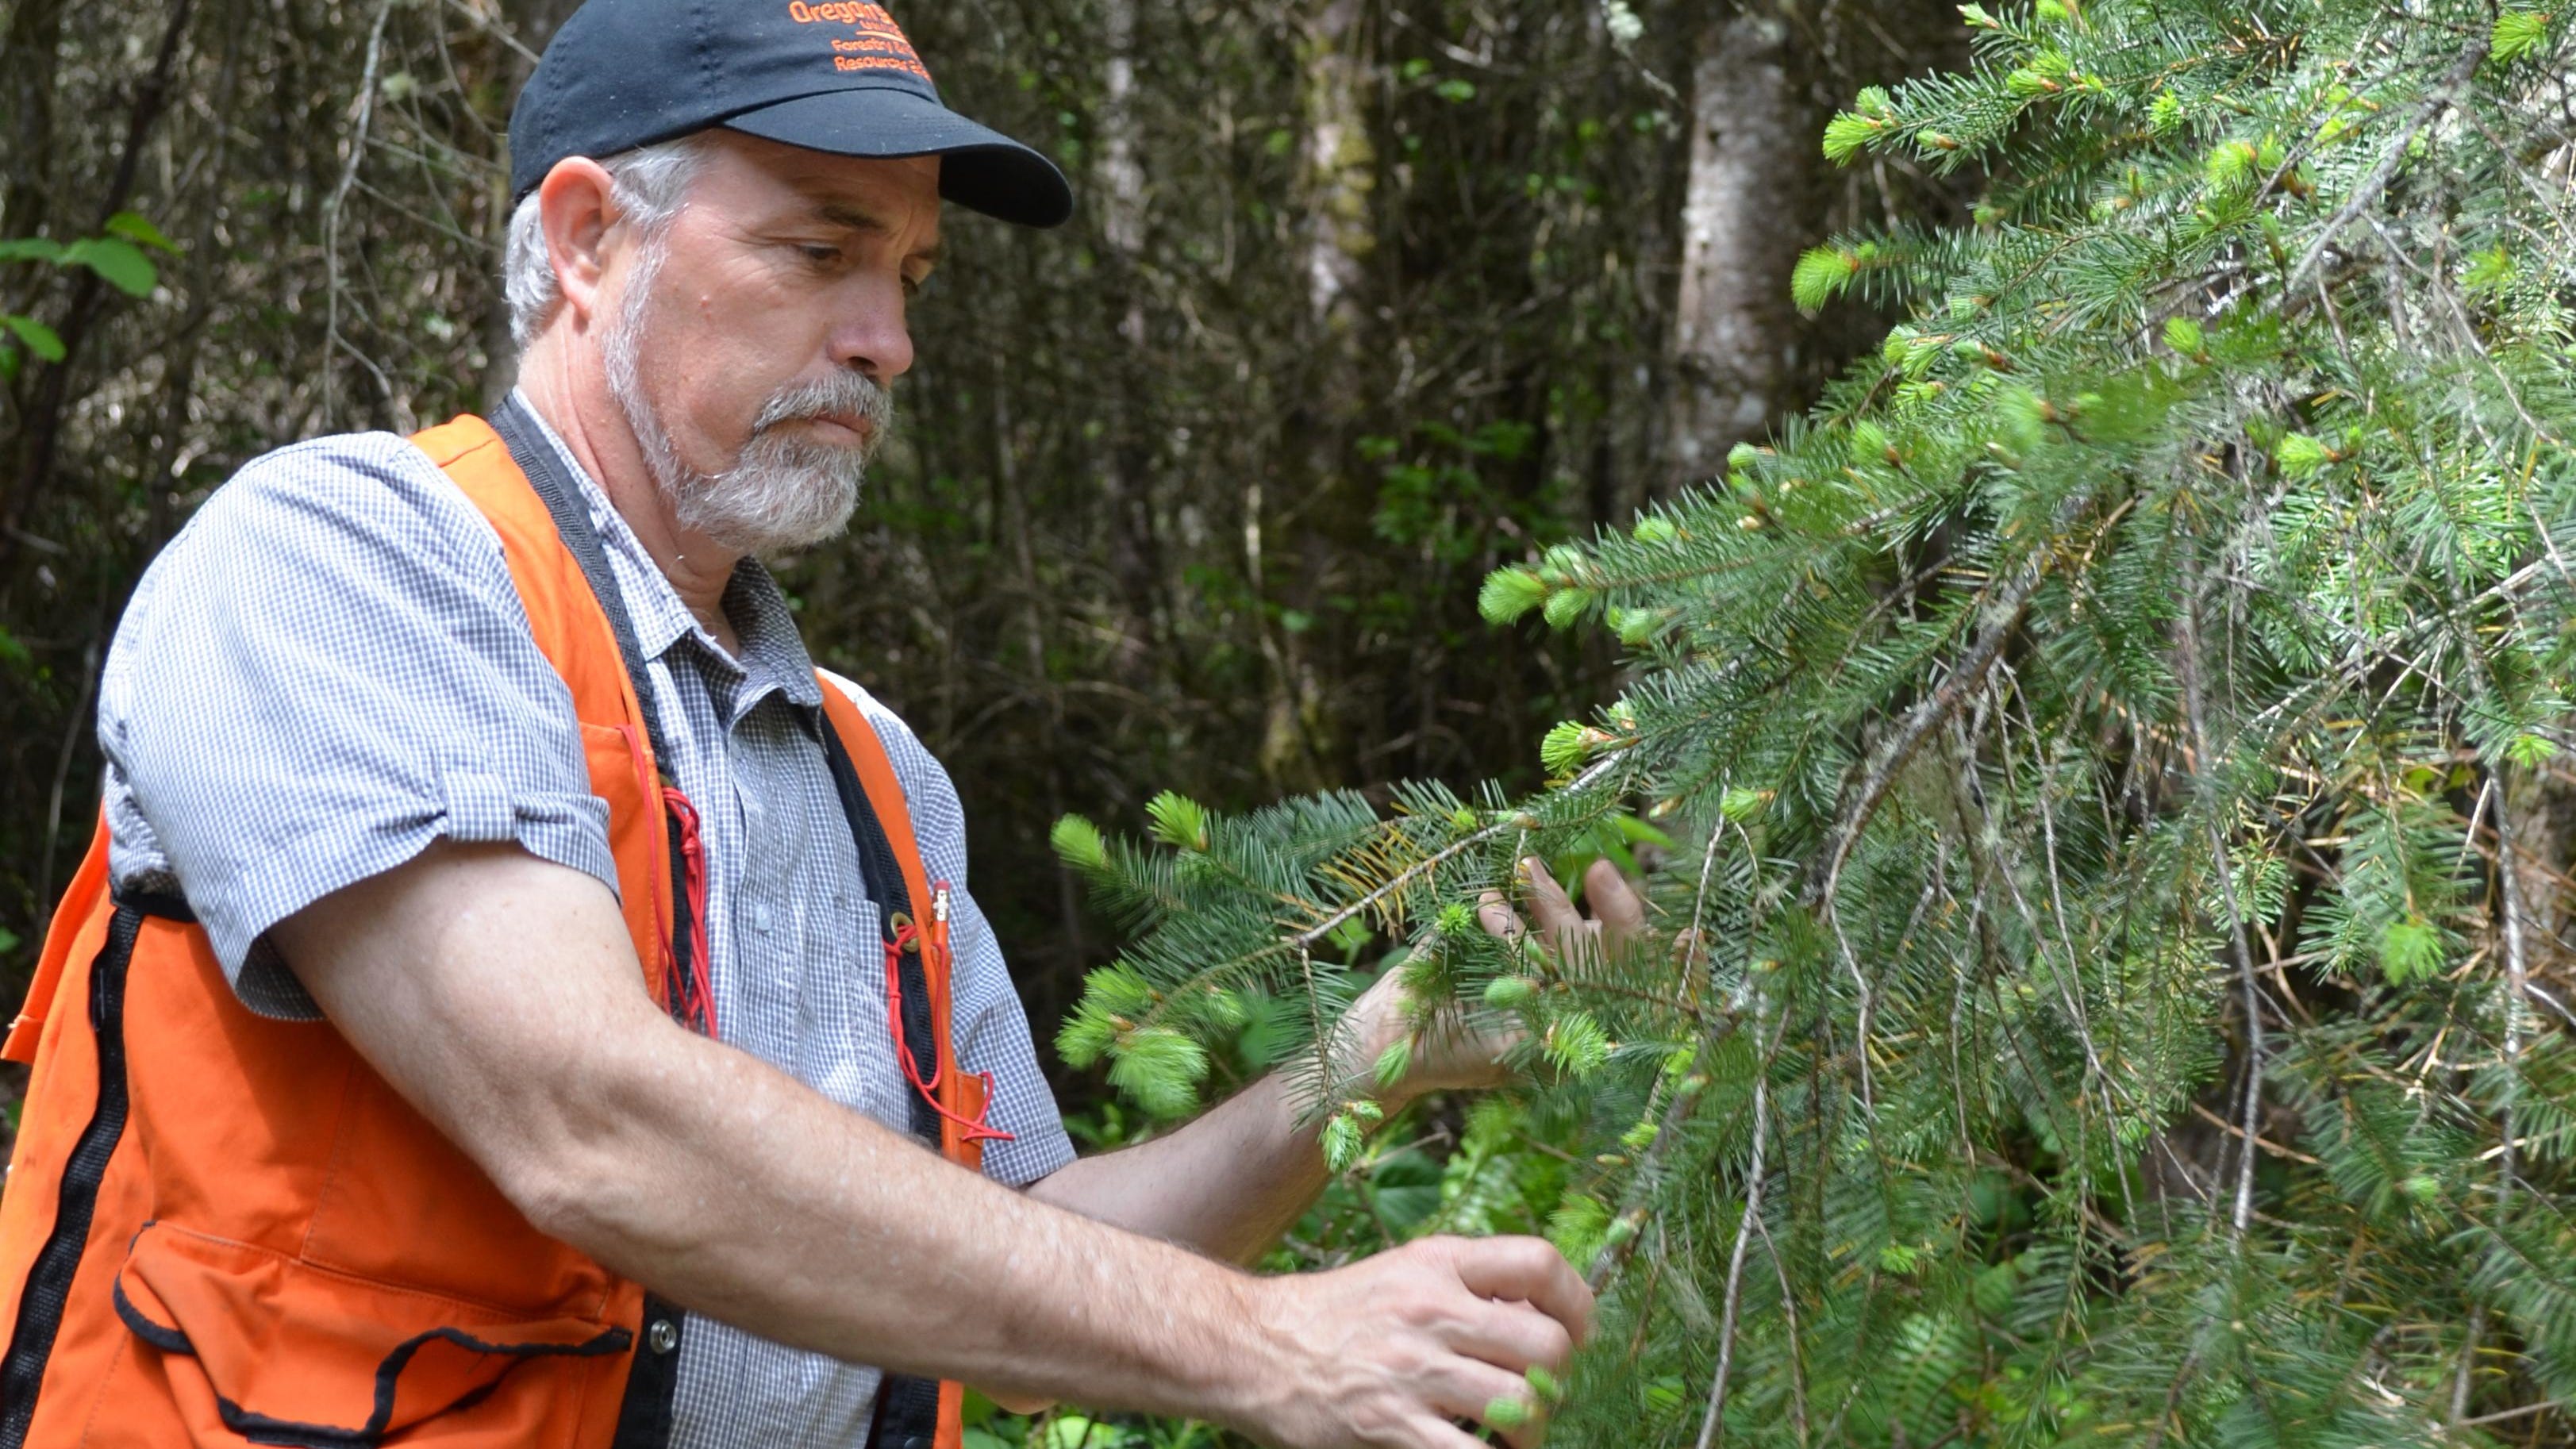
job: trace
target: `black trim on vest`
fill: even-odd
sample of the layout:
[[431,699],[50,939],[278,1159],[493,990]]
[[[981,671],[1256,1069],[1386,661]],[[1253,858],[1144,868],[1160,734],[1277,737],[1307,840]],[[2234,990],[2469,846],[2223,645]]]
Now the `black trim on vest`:
[[[608,619],[646,719],[647,733],[658,764],[672,759],[660,730],[660,712],[632,623],[576,484],[564,471],[560,458],[514,393],[493,413],[490,423],[546,507]],[[919,921],[891,844],[845,746],[827,720],[808,716],[820,741],[856,847],[864,887],[878,906],[883,939],[894,943],[897,917]],[[638,1346],[611,1449],[662,1449],[671,1437],[679,1352]],[[889,1374],[880,1383],[868,1442],[872,1449],[931,1449],[936,1434],[939,1382]],[[921,949],[897,954],[905,1038],[922,1079],[936,1071],[938,1049]],[[691,932],[677,824],[667,819],[675,906],[674,948],[686,968]],[[910,1129],[935,1152],[941,1145],[940,1118],[919,1092],[908,1092]],[[648,1294],[644,1322],[682,1323],[681,1309]]]
[[135,1336],[162,1352],[194,1356],[195,1351],[192,1343],[184,1332],[172,1326],[160,1324],[142,1313],[125,1293],[121,1277],[111,1283],[111,1302],[118,1316]]
[[[226,1426],[253,1443],[316,1449],[359,1449],[380,1444],[389,1431],[401,1375],[420,1349],[435,1341],[446,1341],[476,1353],[507,1356],[515,1360],[502,1374],[529,1360],[548,1357],[590,1358],[628,1351],[633,1337],[626,1329],[613,1326],[578,1344],[492,1343],[458,1328],[443,1327],[423,1332],[395,1346],[379,1364],[375,1377],[370,1417],[365,1425],[354,1429],[281,1420],[246,1409],[218,1393],[215,1398],[219,1416]],[[196,1356],[193,1344],[182,1330],[153,1321],[136,1307],[118,1282],[112,1286],[113,1307],[131,1332],[163,1353]],[[470,1391],[424,1417],[424,1421],[470,1407],[489,1397],[499,1386],[498,1380]]]
[[146,891],[118,885],[111,890],[112,901],[119,906],[129,906],[144,916],[190,925],[196,924],[198,918],[183,896],[175,891]]
[[649,1292],[645,1297],[642,1324],[644,1337],[636,1346],[623,1405],[609,1449],[663,1449],[673,1437],[680,1345],[676,1336],[665,1349],[653,1345],[653,1331],[656,1323],[668,1323],[677,1335],[684,1323],[684,1309]]
[[610,624],[626,670],[644,707],[645,723],[657,760],[667,759],[652,684],[632,621],[576,481],[568,476],[559,453],[543,436],[539,425],[513,393],[493,412],[490,423],[524,476],[546,506],[568,551],[572,554]]
[[[878,819],[844,741],[825,719],[817,727],[833,783],[851,830],[865,888],[878,907],[883,941],[890,946],[897,940],[897,918],[919,921],[888,835]],[[896,954],[905,1043],[913,1056],[915,1075],[924,1080],[931,1079],[937,1068],[937,1043],[922,953],[916,935],[914,948]],[[914,1135],[936,1151],[941,1145],[941,1124],[936,1112],[920,1093],[908,1091],[909,1125]]]
[[32,1426],[45,1373],[88,1239],[101,1184],[128,1119],[129,1087],[125,1067],[123,1023],[126,977],[144,913],[120,901],[111,920],[107,938],[89,973],[89,1018],[97,1059],[99,1089],[92,1116],[77,1138],[63,1170],[53,1228],[37,1254],[23,1284],[16,1322],[6,1357],[0,1360],[0,1449],[22,1449]]
[[940,1385],[937,1381],[907,1376],[888,1375],[881,1380],[866,1442],[867,1449],[934,1449],[937,1434]]

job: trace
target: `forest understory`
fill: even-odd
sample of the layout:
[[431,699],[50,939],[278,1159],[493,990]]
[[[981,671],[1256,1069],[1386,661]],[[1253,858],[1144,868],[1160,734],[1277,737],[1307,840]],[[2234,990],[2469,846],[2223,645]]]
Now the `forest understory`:
[[[901,708],[958,778],[988,903],[1079,1136],[1113,1148],[1274,1069],[1304,1088],[1335,1182],[1266,1266],[1318,1268],[1434,1232],[1544,1232],[1602,1292],[1602,1325],[1566,1379],[1532,1383],[1558,1445],[2576,1445],[2576,294],[2576,16],[2539,0],[1457,0],[1313,0],[1257,10],[1179,0],[968,0],[903,16],[951,98],[1053,152],[1084,197],[1064,234],[958,223],[853,537],[780,564],[815,657]],[[0,447],[0,990],[20,982],[95,801],[98,658],[139,569],[230,470],[273,445],[338,428],[415,428],[489,403],[511,377],[495,277],[506,104],[563,0],[171,0],[94,17],[59,0],[15,0],[0,47],[0,310],[9,325]],[[1406,1059],[1351,1060],[1339,1015],[1384,972],[1402,973],[1424,1030],[1512,1034],[1521,1086],[1383,1112],[1371,1095]],[[1653,930],[1629,950],[1548,952],[1479,930],[1475,904],[1538,856],[1564,880],[1606,857],[1644,883]],[[1216,1444],[1204,1426],[978,1409],[975,1448]]]

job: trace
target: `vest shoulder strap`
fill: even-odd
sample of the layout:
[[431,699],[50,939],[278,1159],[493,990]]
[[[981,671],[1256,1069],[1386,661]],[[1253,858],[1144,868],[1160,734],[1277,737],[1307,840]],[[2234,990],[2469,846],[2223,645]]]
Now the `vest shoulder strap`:
[[[927,1019],[936,1043],[936,1062],[923,1065],[922,1076],[938,1082],[954,1074],[949,1005],[950,972],[945,945],[948,883],[930,881],[911,820],[908,799],[877,734],[853,700],[835,680],[817,670],[827,725],[864,793],[864,803],[882,832],[901,878],[902,901],[881,903],[888,943],[901,949],[905,928],[912,930],[927,990]],[[870,848],[857,810],[850,809],[861,852]],[[912,913],[910,922],[894,920],[894,913]],[[845,809],[863,802],[845,800]]]
[[520,463],[507,435],[482,418],[465,415],[414,435],[412,440],[479,511],[497,535],[537,646],[563,680],[584,733],[594,792],[610,802],[610,842],[617,866],[621,903],[650,991],[665,1008],[690,1002],[673,926],[690,902],[674,872],[687,866],[675,827],[681,820],[660,785],[651,716],[628,669],[621,632],[558,524],[557,515]]
[[645,713],[627,670],[617,633],[581,565],[562,536],[554,516],[492,423],[466,415],[414,435],[412,441],[441,469],[495,529],[539,647],[572,691],[577,716],[585,721],[646,727]]

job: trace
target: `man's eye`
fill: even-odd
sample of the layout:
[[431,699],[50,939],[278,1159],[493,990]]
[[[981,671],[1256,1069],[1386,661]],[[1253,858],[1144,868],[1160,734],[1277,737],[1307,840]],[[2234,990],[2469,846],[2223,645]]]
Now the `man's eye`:
[[817,244],[800,245],[798,249],[807,260],[819,266],[828,266],[838,263],[841,258],[841,251],[836,247]]
[[908,298],[919,297],[930,282],[927,276],[917,277],[905,276],[902,283],[904,295]]

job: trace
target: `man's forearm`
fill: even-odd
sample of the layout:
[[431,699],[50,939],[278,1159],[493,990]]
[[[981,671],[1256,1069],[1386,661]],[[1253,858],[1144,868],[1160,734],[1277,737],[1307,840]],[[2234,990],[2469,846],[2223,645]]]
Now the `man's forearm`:
[[[1235,1369],[1222,1356],[1259,1353],[1253,1281],[1172,1247],[1034,1202],[944,1161],[875,1121],[841,1108],[752,1058],[708,1042],[688,1042],[684,1069],[638,1083],[634,1101],[609,1104],[612,1135],[587,1146],[595,1188],[553,1228],[615,1269],[648,1282],[683,1304],[775,1340],[890,1369],[957,1378],[991,1388],[1155,1411],[1232,1418]],[[612,1183],[642,1191],[599,1191]]]
[[682,1031],[637,990],[614,900],[593,881],[506,848],[438,847],[409,865],[329,899],[278,932],[289,957],[342,1031],[480,1164],[537,1225],[686,1306],[774,1340],[843,1358],[1027,1393],[1239,1422],[1266,1349],[1254,1280],[1184,1251],[1037,1203],[946,1162],[883,1125],[839,1106],[752,1056]]
[[[1051,1399],[1212,1419],[1295,1449],[1473,1449],[1456,1418],[1510,1419],[1516,1444],[1530,1437],[1525,1366],[1561,1367],[1589,1316],[1589,1293],[1551,1246],[1534,1239],[1422,1241],[1333,1272],[1258,1280],[1197,1254],[999,1187],[743,1053],[683,1031],[647,997],[613,897],[595,881],[506,847],[437,845],[411,862],[308,907],[271,933],[332,1023],[538,1226],[682,1304],[780,1342],[900,1371],[971,1381],[1020,1401]],[[1171,1182],[1163,1193],[1102,1189],[1100,1216],[1235,1251],[1270,1234],[1322,1179],[1312,1146],[1274,1082],[1134,1158]]]
[[1292,1096],[1275,1072],[1177,1131],[1130,1148],[1078,1161],[1035,1183],[1029,1194],[1041,1201],[1142,1234],[1181,1244],[1229,1262],[1248,1262],[1260,1254],[1305,1211],[1328,1179],[1315,1127],[1299,1128]]

